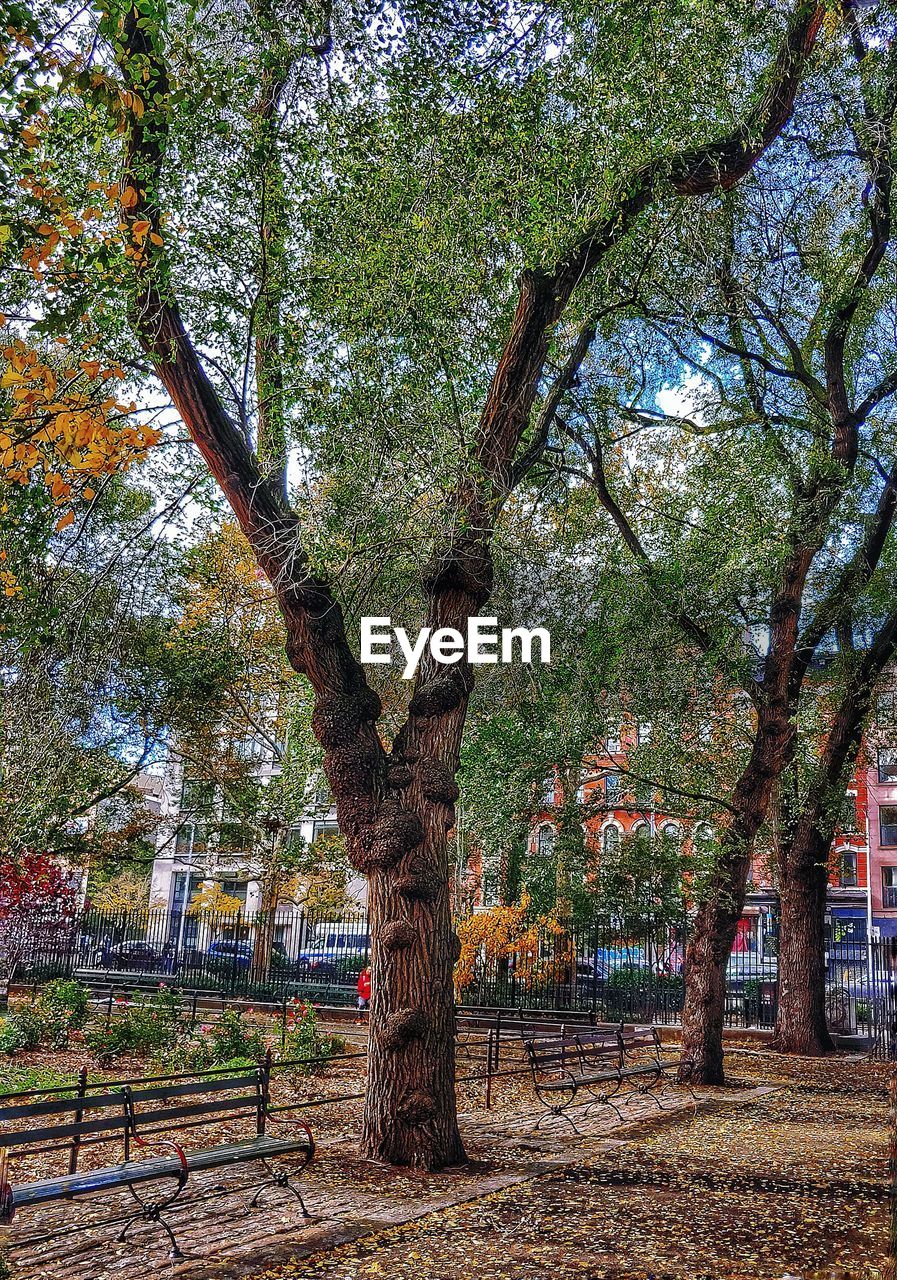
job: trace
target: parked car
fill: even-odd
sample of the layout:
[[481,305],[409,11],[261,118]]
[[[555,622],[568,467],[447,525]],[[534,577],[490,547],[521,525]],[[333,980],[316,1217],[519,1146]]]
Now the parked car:
[[[226,970],[244,970],[250,968],[253,962],[254,946],[250,940],[221,939],[214,942],[208,948],[207,957],[213,968],[220,968]],[[281,943],[275,941],[272,947],[271,962],[272,969],[283,970],[289,967],[290,963]]]
[[368,961],[370,942],[369,935],[363,931],[348,929],[338,923],[330,924],[325,923],[318,925],[310,943],[300,954],[296,967],[297,976],[306,977],[314,981],[350,981],[357,977]]
[[160,969],[162,965],[162,952],[149,942],[133,940],[111,945],[104,945],[101,952],[101,964],[105,967],[119,970],[148,971]]

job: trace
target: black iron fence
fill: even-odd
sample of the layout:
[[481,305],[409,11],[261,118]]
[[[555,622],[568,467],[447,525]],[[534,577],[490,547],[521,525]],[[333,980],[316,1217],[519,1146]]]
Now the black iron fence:
[[88,911],[75,918],[65,932],[55,929],[42,940],[39,930],[34,931],[35,943],[20,975],[28,982],[73,975],[96,980],[121,975],[164,980],[183,988],[278,1000],[285,996],[315,994],[332,987],[335,1003],[341,991],[347,1004],[354,997],[359,974],[368,962],[369,940],[366,913],[277,912],[274,917],[242,913],[180,912],[152,909],[112,913]]
[[[261,915],[145,910],[110,913],[86,911],[61,930],[57,923],[44,935],[32,926],[32,947],[19,976],[30,983],[73,974],[92,982],[164,980],[183,989],[278,1002],[296,995],[321,1003],[349,1006],[356,1002],[358,976],[370,958],[367,914],[280,910],[273,919]],[[587,1011],[600,1021],[648,1021],[669,1025],[679,1022],[684,1000],[683,968],[689,921],[643,918],[635,923],[606,917],[567,927],[532,922],[512,946],[484,940],[466,951],[459,973],[458,1000],[465,1005],[494,1008]],[[882,1056],[897,1056],[897,940],[831,941],[827,953],[827,1010],[831,1027],[842,1036],[866,1036]],[[775,1023],[778,985],[778,929],[774,913],[765,911],[741,921],[726,972],[726,1020],[729,1027],[770,1029]]]

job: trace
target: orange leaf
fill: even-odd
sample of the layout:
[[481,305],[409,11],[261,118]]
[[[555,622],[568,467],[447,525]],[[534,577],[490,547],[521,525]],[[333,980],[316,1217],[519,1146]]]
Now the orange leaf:
[[73,510],[68,510],[58,521],[55,526],[56,532],[60,532],[73,523],[75,518]]

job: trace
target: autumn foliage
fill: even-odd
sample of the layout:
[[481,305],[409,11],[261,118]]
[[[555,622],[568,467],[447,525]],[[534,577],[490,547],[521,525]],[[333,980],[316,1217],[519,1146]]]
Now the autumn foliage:
[[[527,987],[536,982],[551,982],[560,980],[574,962],[573,940],[568,930],[559,918],[557,910],[538,915],[530,914],[531,899],[524,890],[519,903],[509,906],[499,905],[469,917],[458,926],[460,953],[454,972],[455,989],[460,993],[473,982],[478,959],[482,958],[487,963],[506,960],[513,966],[515,981]],[[552,939],[551,955],[541,954],[540,941]]]
[[77,910],[77,893],[71,881],[55,859],[43,852],[27,852],[21,855],[0,857],[0,981],[11,981],[17,969],[27,956],[38,954],[42,946],[50,946],[71,927]]

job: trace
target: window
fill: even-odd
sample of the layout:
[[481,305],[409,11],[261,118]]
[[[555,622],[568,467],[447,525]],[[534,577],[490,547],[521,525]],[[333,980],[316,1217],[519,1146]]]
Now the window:
[[183,782],[180,807],[182,813],[209,813],[212,808],[214,797],[214,785],[208,782],[189,778],[185,776]]
[[650,828],[648,823],[644,821],[639,821],[632,826],[630,834],[633,838],[642,839],[646,839],[650,838]]
[[552,827],[547,825],[543,825],[538,829],[537,842],[537,851],[540,857],[550,857],[553,851],[555,839],[555,833]]
[[619,736],[614,736],[612,737],[608,737],[606,744],[607,754],[613,756],[619,754],[621,749],[621,744]]
[[643,746],[650,742],[652,734],[652,726],[651,722],[639,722],[637,728],[637,746]]
[[846,849],[841,852],[840,865],[840,883],[842,887],[856,887],[858,883],[858,855],[856,850]]
[[175,856],[187,860],[197,855],[204,854],[207,849],[207,841],[205,828],[202,823],[187,820],[180,825],[177,832],[175,846]]
[[619,775],[613,774],[607,774],[604,779],[605,795],[608,802],[609,803],[615,800],[619,797],[620,789],[620,779]]
[[202,883],[204,877],[200,874],[177,873],[174,878],[174,884],[171,909],[175,914],[183,911],[186,904],[190,902]]
[[681,838],[681,830],[677,823],[667,822],[661,828],[661,833],[664,838],[673,842],[678,843]]
[[714,837],[713,827],[708,823],[699,823],[694,829],[693,844],[696,852],[705,855],[709,853],[713,847]]
[[556,785],[555,778],[552,776],[543,783],[542,798],[543,804],[547,807],[553,807],[555,802],[555,791]]
[[576,791],[576,803],[582,805],[585,801],[585,784],[581,782]]
[[321,809],[328,809],[332,807],[333,803],[333,796],[325,781],[317,787],[315,795],[315,807]]
[[229,896],[236,898],[245,906],[247,897],[247,891],[248,885],[246,880],[227,879],[221,882],[222,891]]
[[607,856],[613,856],[619,851],[620,843],[620,832],[618,827],[613,824],[604,829],[602,837],[602,843],[603,853]]
[[897,749],[891,747],[879,749],[877,754],[878,760],[878,783],[897,783]]
[[897,727],[897,691],[888,691],[883,693],[877,698],[876,717],[878,725],[882,727]]
[[887,908],[893,907],[897,907],[897,866],[882,867],[883,906]]
[[882,806],[879,810],[880,836],[880,845],[890,847],[897,846],[897,806]]

